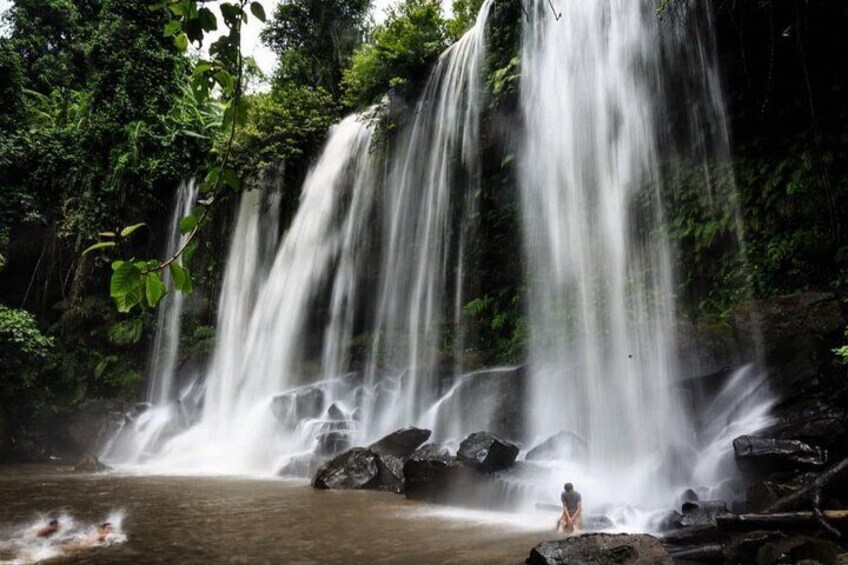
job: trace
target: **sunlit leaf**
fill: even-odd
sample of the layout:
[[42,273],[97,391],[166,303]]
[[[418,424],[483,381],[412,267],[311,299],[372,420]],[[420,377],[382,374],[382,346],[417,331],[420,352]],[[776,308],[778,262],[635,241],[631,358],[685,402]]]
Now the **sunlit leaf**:
[[108,248],[116,246],[116,242],[107,241],[109,242],[100,242],[93,245],[89,247],[83,251],[82,255],[86,255],[90,252],[99,249]]
[[139,223],[123,228],[120,233],[121,237],[127,237],[145,225],[145,223]]

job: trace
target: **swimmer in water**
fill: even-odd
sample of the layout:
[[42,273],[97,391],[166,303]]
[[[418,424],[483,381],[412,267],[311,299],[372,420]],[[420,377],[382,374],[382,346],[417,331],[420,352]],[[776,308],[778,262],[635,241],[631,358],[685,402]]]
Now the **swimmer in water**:
[[73,542],[68,544],[63,548],[67,551],[76,551],[91,548],[105,544],[108,538],[114,531],[114,527],[109,521],[101,525],[98,530],[79,541]]
[[51,519],[47,525],[42,527],[36,531],[36,537],[42,538],[46,538],[50,537],[56,533],[59,529],[60,524],[57,519]]

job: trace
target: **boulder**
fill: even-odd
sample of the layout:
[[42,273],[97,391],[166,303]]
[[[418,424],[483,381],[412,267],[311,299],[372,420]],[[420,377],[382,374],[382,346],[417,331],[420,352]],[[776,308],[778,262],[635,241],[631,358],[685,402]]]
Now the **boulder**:
[[779,439],[786,439],[797,440],[835,448],[843,447],[847,444],[846,439],[848,435],[848,413],[837,398],[833,403],[820,401],[803,396],[800,401],[780,410],[781,414],[776,423],[763,431],[767,436]]
[[587,445],[585,441],[577,435],[567,431],[561,431],[551,436],[527,452],[525,459],[528,461],[535,460],[564,460],[577,461],[585,459],[587,452]]
[[457,452],[457,457],[465,464],[480,471],[490,473],[506,469],[513,464],[519,452],[519,447],[488,432],[477,432],[471,434],[463,440]]
[[313,487],[320,490],[335,489],[384,490],[392,492],[401,492],[403,483],[401,466],[400,462],[390,456],[382,457],[376,453],[366,448],[354,447],[329,460],[318,469],[312,483]]
[[452,456],[444,447],[428,443],[415,451],[403,464],[404,491],[408,499],[421,500],[441,504],[488,509],[503,509],[514,508],[518,503],[520,492],[512,488],[512,484],[494,475],[481,473]]
[[727,504],[723,501],[691,501],[685,502],[682,506],[682,515],[679,520],[679,525],[684,528],[688,527],[705,526],[715,526],[717,517],[728,513]]
[[326,419],[333,421],[346,421],[347,419],[344,413],[337,403],[333,402],[328,408],[326,412]]
[[86,457],[74,466],[74,471],[79,472],[93,473],[109,471],[112,468],[100,462],[96,456],[89,456]]
[[771,472],[781,470],[815,467],[822,467],[826,462],[826,454],[822,449],[797,440],[779,439],[748,436],[741,436],[733,440],[734,451],[738,467],[744,471],[759,472]]
[[384,490],[400,494],[404,492],[404,480],[403,469],[404,463],[402,459],[388,454],[378,455],[378,465],[380,477],[380,490]]
[[313,487],[317,489],[376,489],[379,485],[379,478],[378,455],[365,448],[353,448],[335,457],[323,465],[317,472],[313,481]]
[[391,433],[369,446],[369,449],[381,455],[389,455],[398,458],[406,458],[428,440],[431,434],[430,430],[413,427],[407,427]]
[[[763,511],[772,506],[777,501],[798,491],[813,482],[818,477],[817,473],[809,472],[797,476],[787,477],[775,476],[765,480],[756,481],[747,488],[746,495],[746,512],[758,512]],[[785,511],[799,510],[809,502],[809,497],[804,497],[793,504],[782,509]]]
[[649,535],[611,534],[585,534],[563,540],[544,542],[538,545],[532,550],[526,562],[530,565],[673,565],[673,560],[657,539]]

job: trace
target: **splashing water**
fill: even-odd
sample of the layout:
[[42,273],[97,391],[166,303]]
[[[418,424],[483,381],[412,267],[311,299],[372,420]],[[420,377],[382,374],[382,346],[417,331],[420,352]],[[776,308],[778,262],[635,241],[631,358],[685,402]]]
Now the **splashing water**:
[[[122,527],[125,516],[124,511],[112,511],[104,521],[93,524],[81,524],[72,515],[64,513],[57,517],[58,529],[50,535],[38,536],[39,532],[48,527],[51,518],[41,516],[29,523],[16,525],[0,526],[0,563],[13,565],[37,563],[65,556],[76,555],[95,548],[125,543],[128,539]],[[98,529],[102,523],[110,523],[113,529],[101,540],[98,535]]]

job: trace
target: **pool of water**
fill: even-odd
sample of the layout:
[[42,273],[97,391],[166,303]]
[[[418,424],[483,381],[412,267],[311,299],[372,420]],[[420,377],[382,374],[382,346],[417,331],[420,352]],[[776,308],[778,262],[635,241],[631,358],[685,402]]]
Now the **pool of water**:
[[[304,481],[265,480],[232,478],[101,475],[84,475],[53,467],[0,467],[0,549],[0,560],[13,560],[21,537],[33,537],[32,530],[52,516],[74,523],[80,531],[120,517],[120,537],[109,545],[67,555],[60,552],[59,563],[271,563],[308,564],[333,563],[399,563],[514,564],[522,562],[536,543],[553,537],[552,527],[556,514],[510,515],[463,511],[414,502],[389,493],[314,490]],[[31,561],[45,554],[34,552],[27,557]]]

